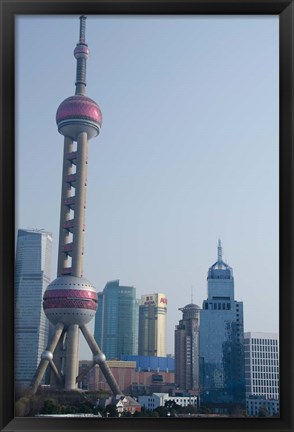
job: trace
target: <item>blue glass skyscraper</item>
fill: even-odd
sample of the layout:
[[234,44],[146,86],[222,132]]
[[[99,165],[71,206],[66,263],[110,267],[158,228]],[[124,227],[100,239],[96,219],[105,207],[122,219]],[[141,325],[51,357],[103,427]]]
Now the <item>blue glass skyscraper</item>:
[[95,327],[94,336],[98,344],[108,359],[119,359],[124,355],[136,355],[138,351],[137,345],[138,341],[138,306],[136,298],[136,288],[128,286],[123,286],[119,285],[119,280],[107,282],[103,292],[98,293],[98,307],[95,319]]
[[245,403],[244,345],[243,310],[243,303],[239,302],[234,299],[234,281],[232,268],[222,260],[222,247],[219,239],[218,248],[218,260],[208,269],[207,284],[208,293],[207,300],[203,300],[203,308],[200,313],[200,364],[201,398],[202,402],[216,406],[229,408],[235,405],[239,406]]

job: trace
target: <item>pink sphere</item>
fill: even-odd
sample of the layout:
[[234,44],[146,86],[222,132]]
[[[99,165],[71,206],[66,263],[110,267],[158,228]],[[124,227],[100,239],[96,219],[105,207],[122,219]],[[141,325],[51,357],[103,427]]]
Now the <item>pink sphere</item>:
[[80,278],[69,275],[59,277],[51,282],[48,286],[44,294],[43,301],[43,308],[46,315],[50,322],[54,324],[60,322],[66,325],[75,324],[82,325],[88,323],[95,315],[98,306],[96,290],[88,280],[84,278]]
[[102,114],[100,109],[96,102],[89,98],[83,95],[74,95],[64,100],[58,107],[56,115],[56,121],[58,128],[58,130],[62,135],[67,136],[75,140],[81,132],[86,132],[89,139],[98,135],[102,124]]

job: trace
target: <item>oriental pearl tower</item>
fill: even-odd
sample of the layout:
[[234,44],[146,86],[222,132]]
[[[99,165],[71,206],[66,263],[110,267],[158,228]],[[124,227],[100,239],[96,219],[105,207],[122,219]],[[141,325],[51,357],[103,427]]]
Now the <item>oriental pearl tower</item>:
[[[94,287],[88,280],[83,277],[83,265],[87,176],[88,153],[88,141],[99,134],[102,122],[102,116],[99,106],[91,99],[86,96],[86,64],[89,52],[85,39],[85,32],[86,16],[80,16],[80,25],[79,40],[74,51],[74,55],[77,61],[75,95],[64,100],[57,109],[56,120],[59,133],[64,136],[64,147],[59,239],[58,263],[57,278],[47,286],[43,300],[43,310],[54,328],[46,350],[42,353],[40,362],[31,384],[32,393],[36,392],[49,364],[53,373],[51,377],[51,385],[66,390],[76,390],[79,382],[95,364],[99,365],[114,395],[122,393],[106,362],[105,356],[99,348],[87,325],[94,316],[97,308],[97,295]],[[87,369],[78,376],[79,330],[85,338],[93,354],[93,360]]]

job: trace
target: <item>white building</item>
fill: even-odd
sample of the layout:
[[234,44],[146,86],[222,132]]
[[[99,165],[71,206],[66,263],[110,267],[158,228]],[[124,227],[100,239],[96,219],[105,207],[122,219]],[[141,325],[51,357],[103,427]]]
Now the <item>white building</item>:
[[151,294],[142,295],[139,307],[139,339],[138,354],[140,355],[147,356],[166,357],[166,327],[167,305],[167,299],[164,293],[155,293]]
[[49,322],[44,313],[42,305],[44,292],[50,282],[51,274],[51,261],[52,239],[51,234],[42,230],[26,230],[18,229],[15,269],[15,293],[16,297],[15,330],[15,381],[16,385],[29,386],[37,368],[41,354],[46,348],[48,337],[48,330]]
[[275,333],[251,332],[244,332],[245,369],[246,397],[247,398],[251,395],[262,396],[266,399],[279,399],[279,346],[278,335]]
[[153,410],[160,406],[164,406],[166,402],[171,401],[183,407],[191,406],[197,406],[198,402],[198,396],[176,396],[172,397],[167,393],[154,393],[150,396],[139,396],[138,401],[141,406],[147,409]]

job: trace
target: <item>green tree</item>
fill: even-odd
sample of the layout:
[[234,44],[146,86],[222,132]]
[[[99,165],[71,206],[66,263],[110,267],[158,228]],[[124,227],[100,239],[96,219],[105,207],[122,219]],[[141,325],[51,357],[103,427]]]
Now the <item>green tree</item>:
[[61,409],[61,406],[59,405],[55,399],[48,399],[44,401],[44,405],[42,410],[42,414],[59,414]]

